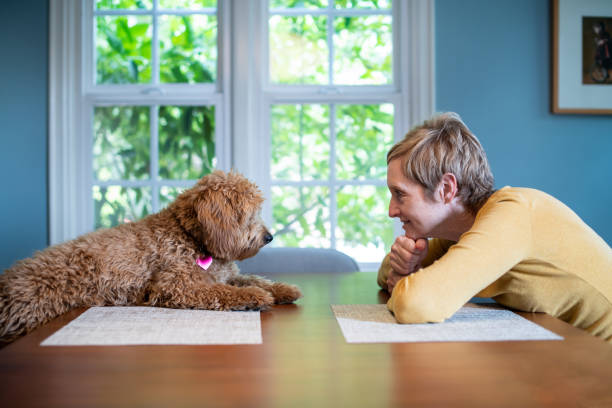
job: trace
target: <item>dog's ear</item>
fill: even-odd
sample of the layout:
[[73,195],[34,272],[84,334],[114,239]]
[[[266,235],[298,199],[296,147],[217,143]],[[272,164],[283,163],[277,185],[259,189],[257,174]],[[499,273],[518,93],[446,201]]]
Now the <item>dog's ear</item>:
[[202,190],[198,195],[194,203],[194,207],[200,231],[202,242],[213,257],[229,260],[233,258],[231,243],[234,239],[231,225],[236,223],[234,215],[228,202],[219,191],[211,190]]
[[194,207],[196,211],[198,220],[203,226],[210,225],[204,229],[208,232],[215,230],[232,230],[245,221],[245,217],[250,217],[259,210],[263,199],[257,186],[240,174],[234,171],[227,173],[218,170],[201,179],[198,185],[198,195]]
[[198,221],[202,227],[206,235],[210,236],[221,231],[226,233],[237,227],[242,221],[243,214],[239,208],[241,197],[237,194],[230,194],[226,191],[215,189],[206,189],[200,192],[195,202],[194,207]]

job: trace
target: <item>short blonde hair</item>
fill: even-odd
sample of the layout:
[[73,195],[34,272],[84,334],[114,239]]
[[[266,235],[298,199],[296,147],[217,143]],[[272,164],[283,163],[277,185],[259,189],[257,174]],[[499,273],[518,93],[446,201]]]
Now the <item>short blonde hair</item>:
[[455,175],[458,185],[458,196],[462,202],[472,213],[476,213],[493,192],[494,179],[489,166],[485,152],[477,138],[468,128],[461,119],[459,115],[453,112],[448,112],[437,115],[411,130],[404,139],[393,146],[387,154],[387,164],[396,159],[401,159],[403,172],[406,177],[417,182],[423,186],[430,195],[435,191],[445,173],[451,173]]

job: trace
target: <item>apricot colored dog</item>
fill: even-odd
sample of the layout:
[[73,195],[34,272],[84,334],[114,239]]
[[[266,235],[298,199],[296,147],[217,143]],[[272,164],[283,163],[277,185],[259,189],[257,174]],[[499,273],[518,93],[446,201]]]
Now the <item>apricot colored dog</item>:
[[162,211],[135,222],[93,232],[36,253],[33,257],[19,261],[0,276],[0,342],[9,342],[73,308],[106,305],[146,305],[173,308],[189,308],[215,310],[240,310],[263,309],[275,303],[290,303],[302,296],[297,286],[281,283],[276,283],[254,275],[241,275],[234,261],[251,257],[272,240],[272,236],[262,222],[259,213],[263,199],[257,187],[237,172],[215,172],[200,179],[195,186],[179,195],[175,201]]

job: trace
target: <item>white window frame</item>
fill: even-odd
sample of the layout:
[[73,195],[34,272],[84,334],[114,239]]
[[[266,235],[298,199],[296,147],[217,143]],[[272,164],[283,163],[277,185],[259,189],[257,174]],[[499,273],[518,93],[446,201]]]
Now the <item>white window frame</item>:
[[[336,86],[336,91],[314,87],[308,96],[278,93],[267,81],[267,0],[219,0],[218,20],[219,28],[219,51],[216,89],[205,96],[195,87],[181,90],[186,85],[138,85],[142,94],[139,98],[123,94],[110,85],[105,92],[93,92],[86,79],[87,72],[93,73],[92,58],[82,54],[82,41],[92,41],[91,32],[84,28],[84,21],[93,21],[88,1],[74,0],[50,3],[49,71],[49,224],[51,245],[90,231],[93,226],[93,216],[91,148],[91,105],[96,104],[125,103],[167,104],[173,101],[179,104],[215,104],[217,160],[218,167],[225,170],[234,168],[256,182],[268,199],[270,191],[269,158],[269,125],[266,117],[271,103],[303,101],[326,103],[357,103],[361,100],[370,103],[376,100],[365,86],[355,91]],[[409,128],[433,115],[435,103],[434,0],[394,0],[393,5],[393,63],[394,83],[388,94],[378,98],[379,103],[390,102],[394,104],[394,140],[400,140]],[[271,211],[269,198],[263,210],[264,219],[270,224]],[[370,270],[378,265],[362,264],[362,270]],[[395,223],[396,233],[401,234],[400,225]]]

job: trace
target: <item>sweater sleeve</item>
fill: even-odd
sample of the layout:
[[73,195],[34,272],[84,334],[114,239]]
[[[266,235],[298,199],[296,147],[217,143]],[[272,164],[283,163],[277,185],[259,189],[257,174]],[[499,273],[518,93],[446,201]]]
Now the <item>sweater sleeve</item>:
[[471,229],[462,235],[457,243],[448,249],[446,254],[429,266],[403,278],[397,283],[387,304],[389,309],[393,312],[398,322],[407,323],[441,322],[450,317],[474,295],[496,280],[527,256],[531,246],[531,224],[528,204],[519,196],[503,196],[493,201],[489,201],[479,212]]
[[[444,240],[436,238],[428,239],[428,251],[426,256],[421,263],[422,268],[428,266],[445,254],[449,247],[455,243],[452,241]],[[389,254],[387,254],[383,260],[379,268],[377,278],[377,283],[381,288],[386,290],[387,288],[386,282],[391,270],[391,267],[389,263]]]

